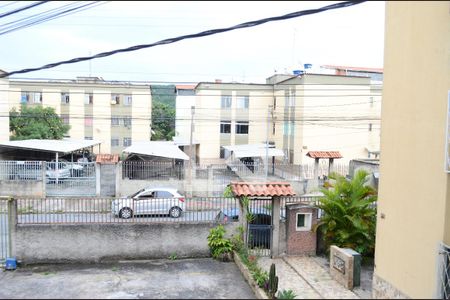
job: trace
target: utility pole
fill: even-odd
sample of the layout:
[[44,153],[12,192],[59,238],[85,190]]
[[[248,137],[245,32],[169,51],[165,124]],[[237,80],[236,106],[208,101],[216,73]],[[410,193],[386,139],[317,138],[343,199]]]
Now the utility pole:
[[273,106],[269,104],[268,109],[267,122],[266,141],[266,147],[265,166],[265,178],[266,182],[268,178],[268,158],[269,140],[269,134],[271,117],[273,109]]
[[191,124],[190,137],[189,156],[189,177],[188,175],[189,183],[189,187],[191,195],[192,197],[192,170],[193,150],[193,140],[194,122],[193,122],[195,111],[195,106],[191,106]]

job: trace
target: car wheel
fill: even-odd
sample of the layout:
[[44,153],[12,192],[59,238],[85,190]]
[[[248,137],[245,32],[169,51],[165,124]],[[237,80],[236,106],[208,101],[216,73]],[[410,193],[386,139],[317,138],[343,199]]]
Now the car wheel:
[[119,217],[124,219],[128,219],[132,217],[133,215],[133,213],[131,209],[126,207],[124,208],[122,208],[119,213]]
[[178,207],[172,207],[169,212],[170,217],[175,218],[179,218],[181,216],[181,212],[182,212],[180,208]]

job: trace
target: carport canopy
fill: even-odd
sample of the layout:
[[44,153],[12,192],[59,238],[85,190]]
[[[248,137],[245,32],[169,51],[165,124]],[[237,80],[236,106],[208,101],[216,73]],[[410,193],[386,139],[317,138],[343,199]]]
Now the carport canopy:
[[122,152],[130,154],[136,154],[141,155],[163,157],[168,158],[185,160],[189,160],[188,155],[181,150],[175,142],[171,141],[147,141],[143,142],[135,142],[130,146],[124,149]]
[[75,151],[80,150],[91,147],[101,144],[101,142],[92,140],[80,140],[64,138],[60,140],[42,139],[34,139],[24,140],[10,141],[0,142],[0,148],[5,148],[23,150],[38,151],[54,153],[57,161],[59,155],[63,155],[75,152]]
[[275,148],[270,146],[267,148],[266,144],[245,144],[243,145],[239,145],[221,146],[225,149],[232,152],[236,158],[251,157],[265,157],[266,155],[271,157],[276,156],[284,156],[283,150]]

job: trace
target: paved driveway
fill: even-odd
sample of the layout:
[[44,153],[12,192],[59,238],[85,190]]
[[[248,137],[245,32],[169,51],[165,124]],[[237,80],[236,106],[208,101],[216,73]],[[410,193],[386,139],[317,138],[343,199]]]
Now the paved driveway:
[[143,299],[147,298],[176,299],[255,299],[254,294],[235,264],[231,262],[227,263],[219,262],[209,258],[202,259],[159,260],[139,261],[121,261],[114,263],[91,265],[49,265],[20,267],[14,271],[0,271],[0,298],[5,299],[43,298],[64,299],[82,298],[113,299]]

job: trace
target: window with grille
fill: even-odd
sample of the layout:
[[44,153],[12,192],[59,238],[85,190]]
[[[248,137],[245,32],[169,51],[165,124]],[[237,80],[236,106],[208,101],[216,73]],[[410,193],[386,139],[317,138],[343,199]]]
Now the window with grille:
[[123,139],[123,146],[126,147],[131,146],[132,142],[131,138],[126,137],[124,138]]
[[111,147],[115,147],[119,146],[119,139],[117,138],[112,138],[111,141]]
[[231,108],[231,104],[232,100],[231,96],[222,96],[221,99],[221,108]]
[[119,126],[120,124],[120,118],[116,116],[112,116],[111,119],[111,126]]
[[239,96],[238,98],[237,96],[237,101],[236,105],[238,109],[248,109],[249,105],[249,97],[247,96]]
[[85,99],[85,104],[93,104],[93,93],[87,93],[84,95]]
[[249,126],[249,122],[237,122],[236,125],[236,134],[248,134]]
[[132,96],[130,95],[124,95],[124,105],[128,106],[132,104]]
[[61,92],[61,103],[66,104],[68,104],[70,101],[70,97],[69,93],[67,93],[63,92],[62,94]]
[[227,134],[231,133],[231,121],[221,121],[220,124],[220,133],[224,133]]
[[111,97],[111,104],[114,105],[120,104],[120,95],[118,94],[112,94]]
[[124,117],[123,119],[123,123],[124,127],[129,128],[131,128],[132,122],[132,121],[131,117]]
[[439,291],[441,294],[439,298],[442,299],[450,299],[450,246],[448,246],[442,243],[441,248],[439,252],[439,287],[440,291]]

